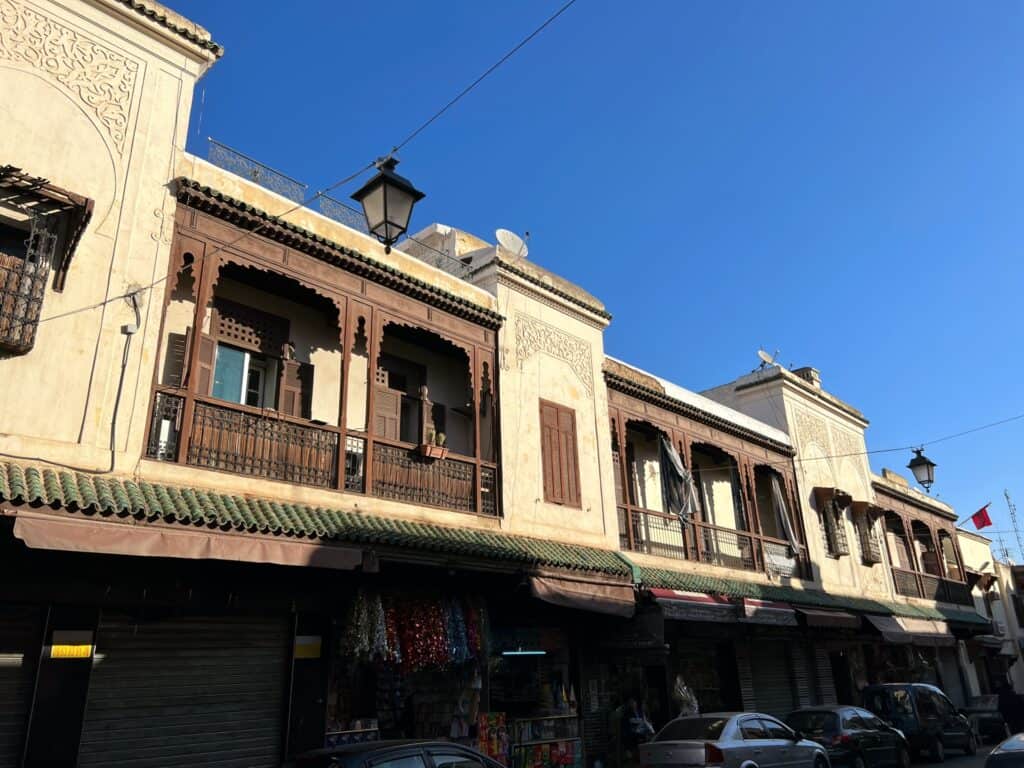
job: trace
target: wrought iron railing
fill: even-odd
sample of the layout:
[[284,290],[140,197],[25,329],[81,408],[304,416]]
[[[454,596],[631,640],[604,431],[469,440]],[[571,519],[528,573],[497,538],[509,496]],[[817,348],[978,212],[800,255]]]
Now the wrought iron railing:
[[728,568],[751,570],[760,570],[753,535],[709,524],[693,522],[700,543],[699,558],[701,562]]
[[245,178],[271,191],[296,202],[301,202],[305,199],[308,186],[256,160],[209,137],[208,161],[212,164]]
[[323,215],[367,235],[368,231],[365,216],[361,211],[346,203],[326,195],[321,195],[319,199],[319,209]]
[[943,581],[940,577],[928,574],[919,574],[921,585],[921,592],[923,599],[936,600],[945,600],[944,591],[945,593]]
[[187,452],[187,464],[276,480],[322,487],[335,487],[337,482],[339,435],[338,431],[300,424],[275,416],[269,416],[204,402],[196,402]]
[[767,572],[779,577],[800,577],[803,573],[803,560],[788,542],[765,538],[751,533],[695,521],[683,525],[678,517],[648,510],[640,510],[618,507],[619,541],[621,549],[672,558],[692,560],[727,568]]
[[[460,457],[427,458],[416,447],[380,442],[368,436],[344,435],[337,427],[309,424],[271,412],[223,402],[195,398],[188,431],[184,429],[189,398],[174,391],[156,391],[146,450],[146,457],[163,461],[178,461],[184,440],[184,461],[189,465],[275,480],[374,495],[383,498],[496,517],[500,514],[497,466]],[[344,444],[344,453],[339,487],[339,445]]]
[[183,397],[163,392],[156,392],[147,445],[147,457],[174,462],[177,459],[183,412],[185,401]]
[[474,512],[476,507],[474,474],[475,468],[473,464],[455,459],[425,459],[414,449],[375,442],[372,456],[373,496],[445,508],[457,511]]

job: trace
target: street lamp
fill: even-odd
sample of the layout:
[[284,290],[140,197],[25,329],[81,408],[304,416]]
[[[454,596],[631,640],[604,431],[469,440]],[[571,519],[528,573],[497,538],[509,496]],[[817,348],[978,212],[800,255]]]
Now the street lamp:
[[925,456],[923,454],[923,447],[918,449],[914,449],[914,456],[907,466],[913,473],[915,480],[930,493],[930,488],[934,481],[934,470],[937,465]]
[[393,171],[398,163],[398,159],[390,155],[375,162],[378,173],[356,192],[352,195],[353,199],[361,204],[369,232],[385,245],[385,251],[390,253],[390,248],[407,230],[414,204],[425,196],[406,179]]

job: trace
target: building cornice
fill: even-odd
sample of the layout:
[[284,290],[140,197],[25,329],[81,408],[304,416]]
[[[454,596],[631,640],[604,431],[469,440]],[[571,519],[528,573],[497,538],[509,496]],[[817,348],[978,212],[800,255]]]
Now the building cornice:
[[792,447],[772,439],[681,401],[626,377],[610,371],[606,368],[603,372],[606,384],[609,388],[714,428],[740,438],[788,457],[792,457],[796,454]]
[[814,386],[795,375],[781,368],[776,367],[774,372],[749,381],[743,381],[735,385],[734,390],[738,393],[750,390],[778,381],[784,385],[788,385],[798,392],[838,411],[847,418],[851,418],[865,429],[870,423],[862,412],[830,394]]
[[[876,492],[889,496],[910,505],[924,513],[933,514],[954,521],[958,519],[956,512],[944,504],[931,499],[908,487],[902,487],[873,474],[870,479],[872,486]],[[884,502],[878,505],[885,507]]]
[[150,23],[163,29],[172,36],[188,43],[203,57],[211,57],[215,60],[220,58],[224,52],[224,48],[213,40],[207,30],[157,3],[150,0],[100,0],[106,4],[123,9],[145,19]]
[[589,303],[555,286],[550,284],[504,259],[498,258],[494,260],[499,270],[515,276],[541,289],[558,297],[564,301],[574,305],[603,320],[605,326],[611,322],[612,315],[603,308],[595,304]]
[[323,261],[427,303],[492,330],[497,330],[503,323],[503,315],[373,259],[353,249],[341,245],[186,177],[175,179],[177,199],[180,203],[218,218],[242,229],[259,229],[260,236],[293,248]]

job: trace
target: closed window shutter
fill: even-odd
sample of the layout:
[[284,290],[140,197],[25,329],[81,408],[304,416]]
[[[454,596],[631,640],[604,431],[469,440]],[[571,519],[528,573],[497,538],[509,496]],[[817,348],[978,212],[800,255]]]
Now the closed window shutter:
[[206,334],[200,334],[198,356],[198,382],[197,393],[204,395],[211,394],[213,385],[216,350],[216,342],[212,337]]
[[560,409],[559,420],[560,457],[563,469],[564,489],[564,503],[574,506],[580,506],[579,479],[577,452],[575,415],[573,411],[566,409]]
[[312,365],[294,360],[284,360],[282,364],[281,384],[279,388],[278,403],[278,410],[284,414],[300,418],[310,418],[311,412],[313,369]]
[[574,411],[551,403],[541,402],[541,437],[544,492],[546,501],[573,506],[581,506],[575,416]]
[[396,441],[400,439],[401,397],[401,391],[390,389],[384,386],[376,386],[374,396],[374,433],[383,438]]

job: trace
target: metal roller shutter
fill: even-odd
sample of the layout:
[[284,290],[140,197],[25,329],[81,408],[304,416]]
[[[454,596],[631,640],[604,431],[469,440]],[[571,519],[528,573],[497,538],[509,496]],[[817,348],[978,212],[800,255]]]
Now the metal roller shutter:
[[243,768],[280,765],[290,635],[285,619],[236,618],[174,619],[146,622],[120,617],[104,617],[100,624],[79,755],[79,766],[218,766]]
[[808,650],[805,644],[796,641],[790,648],[793,675],[796,686],[797,704],[801,707],[812,705],[812,684],[810,672],[808,666]]
[[966,703],[960,673],[956,650],[955,648],[938,648],[938,664],[941,687],[956,707],[965,707]]
[[751,666],[749,645],[744,642],[736,642],[735,646],[736,650],[737,671],[744,711],[753,711],[757,708],[754,696],[754,687]]
[[37,608],[0,606],[0,768],[6,768],[20,765],[32,695],[39,650],[39,643],[41,631],[41,611]]
[[817,681],[818,704],[837,704],[837,699],[831,662],[828,650],[821,648],[815,648],[815,665]]
[[790,666],[788,642],[783,640],[758,640],[754,649],[755,655],[751,660],[751,669],[754,699],[757,711],[783,718],[796,708],[793,681]]

